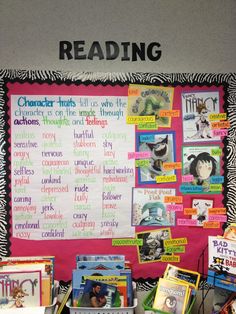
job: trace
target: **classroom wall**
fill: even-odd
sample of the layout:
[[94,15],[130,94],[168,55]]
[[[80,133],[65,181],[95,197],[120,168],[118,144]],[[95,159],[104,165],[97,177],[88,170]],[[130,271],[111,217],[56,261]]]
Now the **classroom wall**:
[[[58,70],[76,72],[134,72],[167,73],[227,73],[236,71],[235,49],[236,45],[235,35],[236,23],[236,2],[232,0],[198,0],[150,0],[146,1],[140,0],[51,0],[0,0],[0,68],[5,69],[48,70]],[[84,40],[88,50],[93,41],[98,41],[103,45],[105,41],[146,43],[159,42],[162,55],[158,61],[151,61],[147,58],[143,61],[121,61],[119,57],[115,60],[59,60],[59,44],[61,40],[74,41]],[[142,312],[140,304],[138,312]]]
[[[0,52],[1,68],[24,69],[45,69],[79,72],[83,71],[102,72],[136,72],[183,73],[187,72],[196,73],[223,73],[234,72],[236,68],[235,53],[236,44],[235,35],[235,25],[236,4],[234,0],[198,0],[150,0],[146,1],[136,0],[41,0],[0,0],[0,37],[1,41]],[[84,40],[88,48],[93,41],[99,41],[102,45],[105,41],[146,43],[159,42],[161,46],[162,56],[158,61],[122,61],[118,58],[114,60],[59,60],[59,41],[74,41]]]

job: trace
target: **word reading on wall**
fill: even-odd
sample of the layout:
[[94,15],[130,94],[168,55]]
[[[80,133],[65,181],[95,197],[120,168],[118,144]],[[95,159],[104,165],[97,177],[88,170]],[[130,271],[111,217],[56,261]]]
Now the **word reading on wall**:
[[94,41],[91,45],[86,44],[84,40],[79,41],[59,41],[59,59],[62,60],[68,59],[67,60],[75,59],[73,60],[95,60],[113,60],[118,59],[122,61],[139,61],[137,60],[145,61],[147,57],[151,61],[157,61],[160,59],[162,52],[160,49],[161,45],[157,42],[152,42],[148,44],[142,42],[138,44],[137,43],[123,42],[119,44],[114,41],[106,41],[102,46],[98,41]]

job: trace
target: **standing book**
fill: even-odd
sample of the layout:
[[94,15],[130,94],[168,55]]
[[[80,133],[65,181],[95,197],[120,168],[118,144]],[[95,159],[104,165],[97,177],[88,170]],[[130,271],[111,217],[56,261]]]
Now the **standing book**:
[[5,261],[0,262],[0,270],[5,271],[32,271],[37,270],[41,271],[42,292],[42,306],[49,306],[52,302],[52,270],[51,272],[52,262],[49,260],[43,260],[29,261],[31,260],[25,261],[21,261],[17,260],[19,261],[13,261],[3,262]]
[[41,306],[41,271],[0,271],[0,287],[1,285],[0,294],[0,309],[20,308]]
[[164,276],[164,278],[174,280],[181,282],[185,282],[186,283],[190,286],[197,290],[198,288],[199,283],[200,279],[200,273],[186,269],[182,268],[180,268],[174,265],[168,264],[165,271]]
[[92,280],[86,279],[83,293],[79,306],[82,307],[97,307],[108,308],[121,306],[120,305],[119,295],[117,293],[117,287],[105,283]]
[[236,241],[231,240],[221,237],[213,236],[209,236],[208,239],[208,267],[209,269],[217,272],[221,272],[223,274],[227,274],[236,275],[236,264],[234,258],[235,260],[236,245]]
[[178,282],[163,278],[160,278],[158,284],[153,304],[153,309],[165,312],[167,313],[184,314],[188,302],[189,292],[189,285],[184,283],[178,283]]
[[98,276],[102,277],[105,276],[118,276],[120,275],[120,271],[116,270],[88,270],[74,269],[72,272],[72,303],[74,307],[76,307],[78,303],[78,301],[81,297],[82,296],[86,280],[85,279],[86,276]]

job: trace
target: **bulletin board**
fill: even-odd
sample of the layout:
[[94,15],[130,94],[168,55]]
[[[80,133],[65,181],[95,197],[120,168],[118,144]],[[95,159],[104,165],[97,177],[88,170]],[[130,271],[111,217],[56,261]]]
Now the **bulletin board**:
[[[124,254],[132,265],[134,278],[156,278],[162,275],[168,262],[197,271],[199,256],[206,247],[209,235],[221,235],[223,225],[235,221],[235,182],[236,178],[235,135],[236,74],[166,74],[144,73],[77,73],[54,71],[0,70],[0,142],[1,146],[0,195],[0,256],[35,255],[54,255],[56,259],[55,274],[57,280],[70,280],[76,254]],[[152,240],[159,246],[152,247]]]

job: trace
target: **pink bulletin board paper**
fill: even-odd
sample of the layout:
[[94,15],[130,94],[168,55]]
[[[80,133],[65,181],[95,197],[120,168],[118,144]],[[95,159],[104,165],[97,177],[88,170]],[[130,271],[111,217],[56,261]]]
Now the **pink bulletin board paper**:
[[[160,262],[138,263],[137,246],[112,246],[112,242],[111,238],[102,238],[54,240],[27,240],[10,237],[11,244],[10,248],[12,256],[47,255],[55,255],[55,279],[67,281],[71,279],[72,271],[76,266],[74,257],[78,254],[124,254],[127,260],[131,262],[133,266],[133,279],[163,276],[167,263]],[[10,82],[7,84],[8,92],[8,98],[11,95],[21,95],[23,90],[25,94],[34,95],[67,95],[74,96],[81,94],[88,96],[118,96],[128,96],[128,84],[111,86],[74,84],[47,84]],[[184,254],[180,254],[180,262],[177,266],[194,270],[197,270],[199,256],[207,244],[209,235],[218,235],[222,233],[222,229],[204,229],[199,227],[177,226],[170,227],[172,238],[188,238],[188,243]],[[224,93],[223,86],[181,86],[175,85],[174,90],[173,110],[181,109],[181,93],[199,90],[211,91],[218,90],[220,94],[220,102],[222,107]],[[181,160],[182,153],[183,137],[181,125],[181,118],[172,118],[170,128],[160,128],[160,132],[176,132],[175,158],[177,162]],[[140,184],[138,180],[137,169],[136,172],[134,186],[139,187],[151,188],[156,187],[176,189],[176,195],[183,195],[179,190],[182,183],[182,175],[181,170],[176,170],[177,182],[173,183],[164,183],[160,185],[154,184]],[[214,207],[220,208],[224,206],[222,202],[222,194],[209,195],[214,199]],[[184,194],[183,208],[191,208],[191,202],[194,194]],[[158,229],[158,226],[135,226],[135,232],[144,232]],[[184,215],[184,212],[177,212],[176,217],[182,219],[192,218]],[[129,212],[129,218],[130,220],[131,202],[126,205]],[[129,152],[135,151],[135,139],[132,147],[130,147]],[[135,128],[133,136],[137,135],[140,131]],[[216,144],[223,148],[223,144],[220,141]],[[128,161],[128,154],[125,159]],[[203,197],[208,195],[199,195]],[[130,188],[130,194],[132,193]]]

